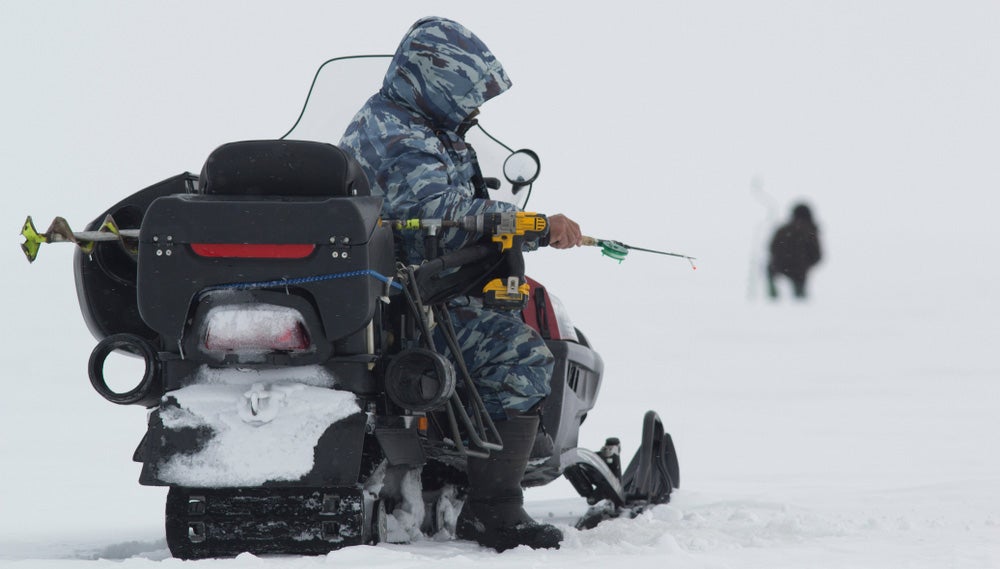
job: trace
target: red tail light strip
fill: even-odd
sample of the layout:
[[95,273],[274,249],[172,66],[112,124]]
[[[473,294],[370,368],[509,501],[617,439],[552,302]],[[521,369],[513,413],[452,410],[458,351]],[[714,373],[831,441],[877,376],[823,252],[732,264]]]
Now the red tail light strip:
[[217,258],[248,258],[297,259],[305,258],[312,254],[316,247],[312,244],[219,244],[191,243],[191,248],[194,253],[202,257]]

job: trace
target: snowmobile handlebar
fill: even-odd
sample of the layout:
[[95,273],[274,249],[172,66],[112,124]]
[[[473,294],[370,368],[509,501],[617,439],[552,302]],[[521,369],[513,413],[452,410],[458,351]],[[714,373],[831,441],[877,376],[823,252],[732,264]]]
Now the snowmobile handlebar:
[[489,243],[481,242],[426,261],[413,271],[413,278],[418,290],[421,303],[430,304],[445,302],[454,297],[472,294],[488,296],[488,291],[473,290],[478,284],[481,288],[483,281],[506,263],[506,268],[523,271],[523,259],[520,251],[511,250],[501,253],[497,247]]
[[[420,289],[422,301],[434,303],[427,298],[440,302],[444,295],[458,296],[469,293],[474,285],[488,279],[480,291],[485,305],[506,310],[522,309],[527,302],[530,289],[524,274],[523,248],[525,243],[537,243],[544,245],[549,229],[548,219],[544,214],[517,211],[513,212],[496,212],[465,216],[455,219],[414,219],[381,221],[397,230],[426,230],[424,241],[425,254],[433,258],[420,267],[416,279]],[[484,236],[490,243],[481,243],[437,257],[439,233],[442,228],[455,228]],[[442,275],[446,269],[460,269],[452,274]]]
[[478,244],[451,252],[426,262],[418,269],[418,273],[426,271],[427,274],[438,274],[445,270],[456,268],[460,268],[469,264],[478,262],[488,258],[497,256],[497,252],[496,248],[486,244]]

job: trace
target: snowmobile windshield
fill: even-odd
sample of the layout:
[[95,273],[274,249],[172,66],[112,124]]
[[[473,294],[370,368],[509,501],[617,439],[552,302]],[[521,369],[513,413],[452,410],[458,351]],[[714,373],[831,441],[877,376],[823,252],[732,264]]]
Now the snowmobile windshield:
[[438,126],[453,130],[482,104],[510,88],[511,83],[500,63],[481,40],[462,25],[450,20],[432,17],[420,20],[413,25],[400,44],[389,66],[382,87],[383,96],[431,118]]

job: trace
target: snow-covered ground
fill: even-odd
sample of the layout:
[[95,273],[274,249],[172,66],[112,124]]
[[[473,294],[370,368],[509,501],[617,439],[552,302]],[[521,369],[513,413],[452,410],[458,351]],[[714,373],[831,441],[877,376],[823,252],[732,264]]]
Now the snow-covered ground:
[[[162,531],[164,490],[137,485],[138,465],[129,460],[144,428],[144,409],[108,404],[89,388],[85,365],[94,343],[80,317],[73,289],[70,246],[48,246],[30,267],[16,249],[14,233],[29,213],[40,227],[59,214],[79,228],[124,194],[183,170],[196,171],[212,147],[230,140],[281,136],[295,117],[313,70],[328,56],[391,51],[410,21],[430,13],[454,17],[480,34],[503,61],[516,87],[484,109],[482,124],[513,146],[535,148],[544,164],[531,209],[573,216],[589,234],[696,255],[697,272],[681,260],[634,253],[620,266],[591,250],[541,251],[529,258],[530,273],[557,293],[606,361],[605,385],[580,439],[596,449],[607,435],[620,436],[627,456],[634,450],[644,410],[658,410],[679,449],[683,485],[670,504],[581,533],[570,526],[586,506],[563,481],[527,493],[531,513],[564,528],[567,537],[560,551],[487,551],[469,543],[431,541],[346,549],[324,556],[195,561],[203,567],[429,567],[443,564],[735,568],[1000,568],[1000,403],[998,230],[1000,130],[1000,7],[994,2],[836,2],[562,3],[508,2],[488,7],[455,2],[389,3],[391,10],[294,1],[278,13],[266,2],[86,3],[5,1],[0,27],[2,141],[0,155],[7,203],[0,214],[11,240],[0,252],[6,271],[0,400],[0,565],[21,568],[170,566]],[[759,267],[765,234],[798,197],[810,200],[822,230],[826,256],[805,303],[764,301]],[[381,66],[351,62],[317,83],[318,102],[296,136],[334,141],[352,112],[378,83]],[[498,164],[504,154],[484,140],[475,140],[483,160]]]

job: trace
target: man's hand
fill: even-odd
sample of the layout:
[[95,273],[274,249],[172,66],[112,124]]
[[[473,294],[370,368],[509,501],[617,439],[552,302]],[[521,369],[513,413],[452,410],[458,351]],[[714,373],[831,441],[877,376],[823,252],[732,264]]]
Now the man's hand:
[[581,245],[582,234],[579,225],[575,222],[561,214],[548,216],[549,230],[549,245],[558,249],[565,249]]

